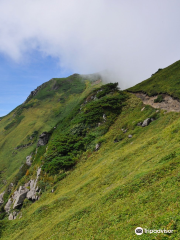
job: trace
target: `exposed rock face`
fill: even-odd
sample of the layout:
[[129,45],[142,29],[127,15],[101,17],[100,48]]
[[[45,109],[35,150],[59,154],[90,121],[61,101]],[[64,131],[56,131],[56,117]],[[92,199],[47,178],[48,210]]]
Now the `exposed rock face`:
[[162,94],[162,95],[164,99],[164,101],[159,103],[160,102],[155,103],[154,101],[157,97],[158,96],[154,96],[150,97],[147,95],[143,93],[134,93],[136,96],[142,100],[144,104],[149,105],[153,106],[152,107],[157,109],[158,108],[165,110],[168,112],[172,112],[170,111],[176,112],[180,112],[180,102],[178,100],[174,99],[170,96],[166,94]]
[[20,204],[21,206],[23,202],[26,197],[27,193],[29,190],[25,187],[20,186],[18,193],[16,195],[15,201],[13,207],[13,209],[17,208]]
[[38,187],[36,187],[37,181],[35,180],[30,180],[30,190],[27,194],[27,198],[33,200],[37,200],[38,199],[38,195],[37,197],[36,193],[38,191]]
[[132,138],[132,135],[128,135],[128,138]]
[[152,119],[148,118],[147,119],[143,121],[142,127],[148,126],[150,124],[151,120]]
[[4,203],[3,198],[5,192],[4,192],[0,194],[0,206]]
[[[37,182],[41,172],[41,168],[38,168],[37,173],[37,175],[36,180],[31,180],[29,181],[30,189],[30,190],[27,194],[27,198],[33,200],[38,200],[40,191],[39,189],[37,186],[36,188]],[[39,190],[39,192],[37,191]]]
[[[38,168],[37,172],[37,176],[35,180],[31,180],[23,186],[20,186],[18,191],[16,190],[12,196],[12,198],[10,198],[4,208],[7,213],[9,213],[12,208],[12,203],[13,205],[13,209],[14,209],[23,204],[24,199],[27,198],[33,200],[38,200],[40,195],[41,189],[39,189],[36,185],[41,172],[41,168]],[[9,220],[17,219],[16,218],[17,215],[16,212],[14,212],[9,215]],[[30,187],[30,191],[29,189]]]
[[19,215],[20,215],[19,218],[23,217],[22,216],[22,214],[23,213],[14,211],[11,213],[10,214],[8,218],[9,220],[13,220],[17,218],[18,216]]
[[142,122],[140,122],[136,124],[138,125],[136,126],[142,126]]
[[10,198],[6,204],[4,208],[6,212],[9,212],[11,208],[11,206],[13,202],[11,198]]
[[30,99],[36,95],[39,91],[46,83],[43,83],[43,84],[39,86],[33,91],[31,91],[31,92],[27,99],[26,99],[25,103]]
[[30,155],[26,157],[26,164],[29,166],[31,166],[32,162],[31,163],[32,156]]
[[49,138],[49,134],[47,132],[43,132],[39,137],[38,144],[37,142],[37,147],[46,145],[48,142]]
[[13,214],[11,213],[8,218],[9,220],[13,220],[14,218]]

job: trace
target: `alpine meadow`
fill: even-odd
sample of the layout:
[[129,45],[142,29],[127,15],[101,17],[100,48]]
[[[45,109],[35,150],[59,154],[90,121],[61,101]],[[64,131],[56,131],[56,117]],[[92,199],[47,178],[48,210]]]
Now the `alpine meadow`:
[[[180,177],[180,60],[164,69],[160,69],[148,79],[122,91],[119,83],[104,83],[100,74],[94,74],[86,75],[74,74],[66,78],[53,78],[39,86],[27,96],[27,100],[5,116],[0,118],[0,239],[7,240],[33,240],[37,239],[66,240],[134,240],[139,239],[148,240],[152,239],[163,240],[169,239],[176,240],[180,239],[180,208],[179,204],[180,194],[179,187]],[[144,232],[140,237],[134,232],[137,227],[143,228]],[[149,230],[163,230],[163,232],[148,233]]]

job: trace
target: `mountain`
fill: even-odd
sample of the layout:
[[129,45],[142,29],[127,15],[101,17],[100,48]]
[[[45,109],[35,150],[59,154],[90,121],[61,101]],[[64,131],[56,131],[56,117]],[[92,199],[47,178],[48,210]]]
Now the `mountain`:
[[180,61],[178,61],[163,69],[158,69],[158,71],[152,74],[150,78],[144,81],[143,81],[136,85],[128,89],[129,91],[136,92],[144,92],[150,96],[156,95],[159,94],[166,93],[175,98],[176,98],[180,99]]
[[[121,91],[116,83],[102,84],[100,76],[81,76],[76,74],[64,79],[53,79],[39,87],[31,93],[25,102],[0,121],[1,175],[0,203],[1,207],[0,233],[1,239],[139,239],[134,230],[140,226],[145,230],[165,230],[168,232],[158,233],[144,233],[140,239],[180,239],[179,228],[180,217],[179,210],[179,159],[180,155],[179,146],[180,139],[179,134],[180,124],[179,111],[164,110],[161,104],[167,104],[165,97],[170,95],[176,99],[178,95],[178,73],[180,69],[179,61],[167,68],[160,70],[149,79],[125,91]],[[154,103],[146,105],[143,97],[136,93],[145,95]],[[170,89],[177,89],[173,93]],[[153,85],[158,84],[156,89]]]

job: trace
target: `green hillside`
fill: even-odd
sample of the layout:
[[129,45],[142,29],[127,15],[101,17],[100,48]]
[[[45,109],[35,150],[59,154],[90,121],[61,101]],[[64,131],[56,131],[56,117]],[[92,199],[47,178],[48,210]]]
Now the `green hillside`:
[[[14,116],[16,122],[8,130],[3,130],[7,126],[8,118],[12,118],[15,111],[19,111],[19,107],[3,119],[0,123],[2,133],[6,138],[1,148],[5,153],[4,157],[12,166],[6,165],[6,172],[2,173],[8,176],[7,182],[16,179],[12,188],[8,192],[8,184],[3,186],[1,192],[5,190],[4,202],[0,209],[0,238],[6,240],[22,239],[27,240],[33,239],[70,240],[90,239],[105,240],[129,240],[142,239],[146,240],[155,239],[162,240],[171,239],[180,240],[180,212],[179,203],[180,193],[179,189],[180,175],[180,138],[179,134],[180,124],[180,113],[172,112],[167,113],[162,110],[157,111],[149,105],[144,105],[141,100],[133,94],[119,90],[118,85],[114,83],[103,85],[98,81],[98,76],[93,82],[80,80],[78,75],[69,77],[77,79],[76,85],[81,86],[81,91],[77,93],[71,92],[64,95],[64,91],[52,93],[47,89],[56,89],[56,85],[52,81],[63,81],[54,79],[47,83],[52,84],[48,88],[28,100],[24,105],[34,103],[33,107],[21,110],[21,121]],[[17,189],[36,177],[36,172],[40,166],[42,170],[37,185],[42,190],[39,194],[40,199],[36,201],[25,199],[22,205],[15,210],[11,208],[10,213],[16,212],[20,213],[16,219],[8,221],[8,214],[3,211],[5,204]],[[14,139],[18,139],[15,145],[25,143],[27,134],[34,134],[34,143],[26,148],[19,148],[11,161],[7,148],[14,131]],[[46,130],[50,136],[47,145],[36,148],[38,138],[35,131],[39,134]],[[139,236],[135,234],[135,228],[140,227],[150,230],[173,230],[173,233],[149,233]],[[33,160],[31,167],[25,166],[25,157],[31,152]],[[144,127],[137,125],[148,118],[153,119],[149,125]],[[19,161],[14,159],[19,153]],[[19,166],[23,163],[23,167],[19,171]],[[36,118],[30,119],[37,112]],[[57,103],[58,98],[63,102]],[[34,125],[29,124],[36,121]],[[65,100],[61,99],[68,96]],[[5,164],[2,159],[1,163]]]
[[146,80],[141,82],[138,84],[128,89],[128,91],[135,92],[142,92],[146,93],[150,96],[157,95],[162,93],[166,93],[176,98],[180,99],[180,61],[178,61],[163,69],[159,69],[155,74],[152,74],[152,76]]
[[36,148],[38,136],[45,131],[49,131],[75,107],[90,91],[98,86],[98,84],[93,84],[99,79],[98,75],[94,77],[93,81],[89,81],[84,75],[84,79],[79,74],[75,74],[67,78],[55,78],[41,85],[37,94],[28,98],[25,103],[19,106],[0,121],[0,188],[12,181],[17,172],[22,164],[24,164],[28,155]]

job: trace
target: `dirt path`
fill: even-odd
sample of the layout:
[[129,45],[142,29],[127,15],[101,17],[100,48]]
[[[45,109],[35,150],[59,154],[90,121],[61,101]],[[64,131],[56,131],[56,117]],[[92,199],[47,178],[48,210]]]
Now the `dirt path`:
[[159,108],[167,111],[168,112],[172,112],[170,111],[176,112],[180,112],[180,103],[179,101],[174,99],[170,96],[166,94],[162,94],[163,98],[164,98],[163,102],[159,103],[154,103],[154,99],[158,98],[156,97],[158,96],[152,97],[150,97],[145,94],[141,93],[134,93],[136,96],[142,100],[144,104],[149,105],[150,105],[154,108]]

